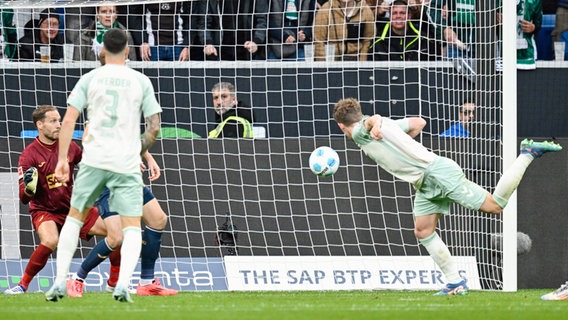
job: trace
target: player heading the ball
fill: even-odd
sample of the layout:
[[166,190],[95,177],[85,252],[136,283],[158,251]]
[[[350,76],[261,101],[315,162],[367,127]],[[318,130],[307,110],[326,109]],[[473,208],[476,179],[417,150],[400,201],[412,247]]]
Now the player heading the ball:
[[520,182],[527,168],[533,160],[548,152],[554,152],[562,150],[561,146],[552,142],[537,142],[526,139],[521,142],[519,156],[504,173],[492,194],[466,178],[460,166],[452,160],[435,154],[414,139],[422,130],[426,124],[425,120],[419,117],[412,117],[395,120],[375,114],[371,116],[363,115],[359,101],[352,98],[339,100],[335,105],[333,116],[342,132],[362,149],[368,157],[375,161],[379,166],[396,177],[413,185],[416,191],[413,209],[415,220],[415,235],[445,275],[447,284],[437,295],[463,295],[469,293],[466,279],[460,276],[457,266],[446,245],[436,232],[439,216],[450,214],[451,203],[457,203],[469,209],[494,214],[500,214]]

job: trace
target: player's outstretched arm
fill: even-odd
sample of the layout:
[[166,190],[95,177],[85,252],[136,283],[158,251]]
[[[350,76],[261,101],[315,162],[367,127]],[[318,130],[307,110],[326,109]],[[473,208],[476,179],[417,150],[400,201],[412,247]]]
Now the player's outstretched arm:
[[419,117],[409,117],[408,120],[409,129],[407,133],[409,135],[414,138],[415,137],[419,134],[425,126],[426,122],[423,118]]
[[152,145],[156,140],[159,132],[160,126],[160,118],[159,113],[157,113],[146,117],[146,128],[141,141],[142,146],[140,155],[144,155],[146,152]]

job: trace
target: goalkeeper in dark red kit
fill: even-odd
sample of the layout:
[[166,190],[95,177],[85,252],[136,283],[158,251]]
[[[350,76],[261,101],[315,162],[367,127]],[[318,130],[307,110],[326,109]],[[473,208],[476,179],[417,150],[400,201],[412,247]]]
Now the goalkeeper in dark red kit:
[[[19,284],[6,290],[4,294],[21,294],[25,292],[34,276],[45,266],[50,255],[56,247],[59,239],[59,233],[69,211],[70,199],[73,184],[72,169],[80,162],[82,155],[82,150],[76,143],[72,141],[69,151],[68,159],[71,170],[69,182],[65,185],[56,181],[54,173],[58,158],[58,141],[61,124],[61,117],[56,107],[49,105],[41,105],[32,113],[32,120],[38,131],[38,137],[22,151],[18,163],[19,185],[19,198],[24,205],[29,203],[29,210],[34,228],[40,238],[40,243],[31,256]],[[88,240],[94,235],[106,236],[106,228],[96,209],[92,208],[81,231],[80,235],[82,239]]]

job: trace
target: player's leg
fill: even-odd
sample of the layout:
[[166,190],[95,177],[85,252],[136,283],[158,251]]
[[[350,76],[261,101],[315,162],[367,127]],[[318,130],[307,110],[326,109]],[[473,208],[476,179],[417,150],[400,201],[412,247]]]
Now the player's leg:
[[141,254],[141,284],[146,285],[151,284],[154,279],[154,270],[155,262],[159,255],[159,251],[161,246],[161,241],[162,231],[165,227],[167,222],[167,216],[149,189],[145,187],[144,192],[143,221],[145,225],[143,234],[143,238]]
[[436,231],[436,227],[439,219],[439,214],[428,214],[430,215],[416,216],[415,219],[415,235],[419,241],[426,249],[445,275],[448,283],[454,282],[458,282],[462,280],[455,265],[452,261],[450,252],[445,244],[438,235]]
[[40,243],[31,256],[20,281],[18,285],[14,287],[5,290],[4,294],[21,294],[27,291],[29,284],[34,277],[43,269],[47,262],[49,257],[56,247],[58,242],[59,232],[56,222],[51,220],[43,220],[50,215],[44,212],[39,214],[38,219],[34,219],[34,226],[36,221],[40,219],[42,220],[36,228],[40,241]]
[[110,267],[109,274],[109,279],[107,280],[107,284],[105,290],[105,291],[110,292],[112,293],[114,290],[118,281],[118,278],[120,270],[120,263],[121,257],[120,252],[120,248],[118,248],[112,252],[109,256]]
[[448,214],[452,201],[443,197],[447,192],[446,190],[460,189],[451,187],[465,179],[461,169],[457,164],[449,159],[442,158],[430,170],[425,176],[423,183],[420,189],[416,192],[413,212],[415,216],[415,235],[421,244],[425,247],[429,254],[445,276],[447,284],[447,286],[436,294],[457,294],[462,295],[467,294],[467,289],[466,280],[462,278],[459,274],[457,266],[447,246],[435,231],[441,214]]
[[112,211],[117,211],[120,215],[123,236],[123,240],[121,250],[121,266],[118,281],[113,294],[114,299],[121,302],[132,302],[128,290],[130,279],[138,262],[142,246],[141,221],[143,206],[142,180],[141,173],[135,174],[114,174],[108,185],[110,192],[109,204]]
[[92,225],[89,225],[87,229],[87,222],[85,222],[85,229],[81,230],[84,231],[89,238],[89,239],[93,236],[100,236],[107,237],[109,232],[108,233],[107,223],[105,220],[106,216],[103,217],[99,212],[99,208],[95,205],[96,206],[91,207],[89,211],[88,215],[86,219],[89,220],[93,219]]
[[[90,271],[97,266],[119,248],[122,242],[122,231],[120,225],[120,218],[116,212],[110,211],[108,201],[109,195],[109,191],[106,187],[97,200],[96,205],[91,208],[88,218],[94,219],[88,230],[88,234],[107,236],[102,241],[98,242],[83,261],[79,269],[67,282],[67,294],[71,297],[82,297],[84,282]],[[120,266],[116,264],[116,259],[111,259],[111,278],[115,272],[118,279],[118,273]]]
[[61,230],[59,243],[57,251],[56,266],[56,277],[53,286],[46,293],[46,300],[56,302],[65,296],[66,292],[66,284],[67,276],[72,259],[78,245],[79,234],[89,210],[89,208],[84,209],[81,213],[77,208],[71,207],[69,214]]
[[120,251],[121,257],[119,277],[113,294],[114,299],[121,302],[132,302],[128,290],[130,283],[130,279],[136,267],[140,253],[142,244],[141,227],[140,229],[141,217],[135,217],[120,215],[123,235],[123,243]]
[[[96,223],[90,228],[90,232],[98,232],[98,235],[104,235],[108,232],[107,236],[102,241],[98,242],[83,261],[78,271],[73,276],[73,277],[67,280],[67,294],[71,297],[82,297],[84,282],[89,272],[97,266],[103,261],[115,250],[119,247],[122,241],[122,232],[120,226],[120,220],[119,216],[115,214],[109,215],[100,215],[105,217],[104,221],[99,215],[97,209],[91,209],[89,215],[96,215],[95,219]],[[104,232],[96,231],[98,230],[104,230]],[[96,226],[101,224],[103,226]]]
[[85,279],[89,272],[97,266],[121,246],[123,237],[120,225],[120,218],[117,214],[113,213],[111,215],[105,216],[104,221],[107,231],[106,237],[95,246],[83,262],[77,274],[81,279]]
[[[536,142],[532,140],[524,139],[520,145],[520,154],[510,167],[504,172],[495,189],[492,196],[487,198],[487,200],[482,206],[480,210],[489,213],[500,213],[507,203],[511,195],[517,188],[527,168],[532,162],[535,159],[548,152],[554,152],[562,150],[561,146],[553,142],[543,141],[545,142]],[[496,207],[497,204],[499,208]]]
[[[113,248],[113,251],[108,255],[110,264],[109,277],[105,290],[108,292],[113,292],[115,286],[118,280],[118,276],[120,269],[120,246],[122,242],[122,231],[120,225],[120,221],[106,220],[113,215],[118,217],[118,213],[110,210],[108,201],[110,196],[110,192],[108,188],[105,188],[97,200],[96,205],[99,214],[105,223],[105,228],[110,229],[111,238],[106,240],[108,245]],[[103,252],[94,252],[98,254]]]
[[136,290],[137,294],[142,296],[153,295],[168,296],[178,294],[177,290],[169,289],[162,286],[154,274],[155,268],[155,263],[159,255],[161,244],[161,240],[162,232],[167,223],[167,216],[148,187],[144,187],[144,196],[143,219],[145,224],[143,236],[141,255],[141,280]]
[[416,216],[415,219],[415,235],[419,241],[426,249],[431,257],[438,266],[446,278],[447,284],[437,295],[450,295],[454,294],[461,295],[467,294],[467,289],[466,280],[461,277],[457,266],[448,248],[436,231],[437,222],[439,218],[439,214],[428,214],[430,215]]
[[143,235],[142,249],[141,254],[141,284],[144,285],[150,284],[154,279],[154,268],[155,262],[158,258],[161,245],[161,241],[162,231],[165,227],[167,219],[165,212],[161,208],[157,200],[154,198],[145,204],[143,208],[143,217],[145,224]]
[[46,294],[46,300],[56,302],[65,296],[66,292],[66,282],[72,258],[77,248],[79,235],[90,210],[99,194],[101,194],[107,172],[84,165],[79,170],[76,178],[71,200],[70,211],[61,230],[58,245],[56,263],[56,278],[53,285]]

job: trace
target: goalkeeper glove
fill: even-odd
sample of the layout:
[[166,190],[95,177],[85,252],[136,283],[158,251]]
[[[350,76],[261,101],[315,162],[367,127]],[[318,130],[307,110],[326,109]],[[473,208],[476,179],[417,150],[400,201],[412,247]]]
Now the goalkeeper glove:
[[38,172],[36,168],[35,167],[31,167],[27,170],[26,170],[23,176],[23,181],[25,186],[26,186],[25,190],[27,194],[31,195],[35,195],[38,179]]

